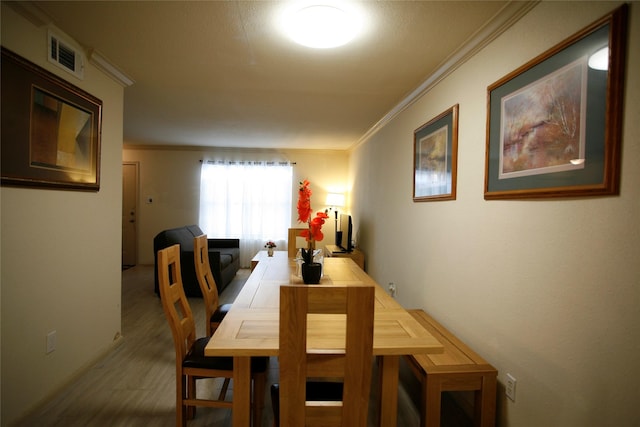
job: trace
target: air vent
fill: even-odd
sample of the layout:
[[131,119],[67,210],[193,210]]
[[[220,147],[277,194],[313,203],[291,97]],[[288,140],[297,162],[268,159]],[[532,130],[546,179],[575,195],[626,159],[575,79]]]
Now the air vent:
[[84,59],[80,50],[74,47],[68,42],[64,40],[54,32],[50,31],[48,33],[48,57],[49,61],[79,78],[79,79],[83,79],[84,64]]

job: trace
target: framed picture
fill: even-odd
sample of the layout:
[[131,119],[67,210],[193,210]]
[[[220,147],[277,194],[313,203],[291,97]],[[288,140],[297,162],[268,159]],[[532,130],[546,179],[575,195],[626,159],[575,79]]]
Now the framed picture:
[[624,70],[625,64],[627,6],[624,5],[511,73],[488,87],[488,108],[485,169],[485,199],[510,199],[613,195],[619,192]]
[[414,165],[413,198],[414,202],[448,200],[456,200],[457,152],[458,125],[458,104],[452,107],[414,131]]
[[1,92],[1,185],[9,185],[94,191],[99,191],[101,122],[102,102],[93,96],[12,52],[2,47]]

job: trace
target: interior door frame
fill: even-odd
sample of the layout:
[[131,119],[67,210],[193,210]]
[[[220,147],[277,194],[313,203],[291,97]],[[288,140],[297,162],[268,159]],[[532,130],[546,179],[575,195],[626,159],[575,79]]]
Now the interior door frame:
[[[135,166],[135,181],[133,189],[135,193],[135,210],[134,241],[134,252],[133,250],[134,264],[132,265],[137,265],[138,259],[138,235],[139,231],[138,222],[140,208],[139,195],[140,167],[140,162],[136,161],[122,161],[123,171],[123,210],[124,208],[124,170],[125,166]],[[124,252],[124,248],[125,240],[123,235],[122,238],[122,252]],[[124,224],[123,225],[123,234],[125,229]],[[124,261],[123,266],[124,268]]]

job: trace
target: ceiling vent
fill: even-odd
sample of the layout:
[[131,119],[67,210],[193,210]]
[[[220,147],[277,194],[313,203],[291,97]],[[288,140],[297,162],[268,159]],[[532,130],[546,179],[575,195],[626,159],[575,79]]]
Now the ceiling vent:
[[57,34],[49,30],[48,33],[48,60],[52,63],[81,79],[84,77],[84,56],[79,48],[73,47],[72,44],[63,39]]

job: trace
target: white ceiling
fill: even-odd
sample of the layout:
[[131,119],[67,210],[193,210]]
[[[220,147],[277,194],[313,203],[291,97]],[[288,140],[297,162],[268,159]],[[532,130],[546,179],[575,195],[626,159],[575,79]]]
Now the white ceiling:
[[448,66],[454,64],[469,47],[493,36],[518,15],[523,3],[502,1],[359,1],[368,16],[369,26],[365,34],[346,46],[329,50],[314,50],[291,43],[274,27],[274,18],[284,2],[263,1],[38,1],[30,3],[52,23],[87,49],[96,49],[136,82],[125,89],[124,136],[126,144],[175,145],[268,148],[348,149],[372,132],[412,94],[421,91],[420,86]]

